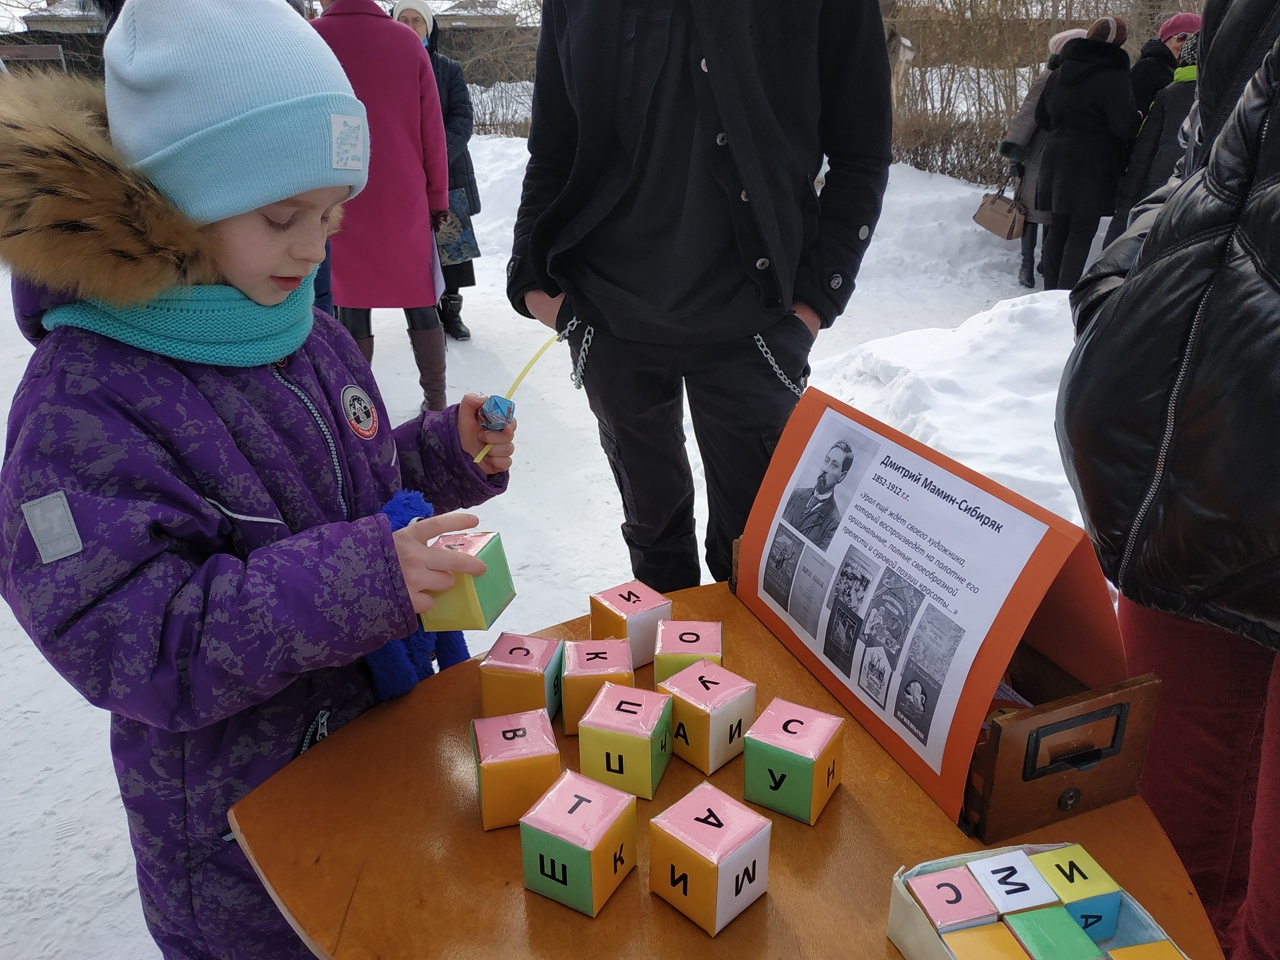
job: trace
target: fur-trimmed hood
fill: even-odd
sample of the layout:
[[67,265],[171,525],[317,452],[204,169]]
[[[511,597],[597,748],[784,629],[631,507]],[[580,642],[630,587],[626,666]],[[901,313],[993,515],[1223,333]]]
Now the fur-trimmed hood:
[[[100,82],[50,72],[0,76],[0,258],[14,274],[15,291],[27,284],[53,291],[56,300],[94,299],[117,305],[145,303],[172,287],[218,282],[213,256],[216,240],[181,212],[142,175],[131,169],[111,144],[107,127],[104,89]],[[49,297],[31,289],[21,291],[18,300],[49,306]]]

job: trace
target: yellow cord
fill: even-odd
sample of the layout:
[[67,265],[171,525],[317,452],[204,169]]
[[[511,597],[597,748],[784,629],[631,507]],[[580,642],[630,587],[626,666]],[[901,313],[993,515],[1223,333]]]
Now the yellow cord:
[[[552,335],[533,356],[518,375],[505,395],[505,399],[511,399],[520,384],[531,369],[547,350],[559,339],[558,335]],[[478,464],[488,453],[492,448],[493,444],[486,444],[474,458],[473,462]]]

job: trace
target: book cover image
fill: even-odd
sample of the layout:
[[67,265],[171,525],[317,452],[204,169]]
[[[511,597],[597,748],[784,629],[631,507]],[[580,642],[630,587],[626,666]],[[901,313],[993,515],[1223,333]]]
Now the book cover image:
[[906,662],[895,702],[894,717],[924,744],[928,744],[933,717],[948,673],[965,634],[963,629],[930,603],[926,607],[908,645]]
[[844,602],[838,600],[833,603],[828,619],[822,653],[846,678],[851,676],[855,648],[862,624],[862,619]]

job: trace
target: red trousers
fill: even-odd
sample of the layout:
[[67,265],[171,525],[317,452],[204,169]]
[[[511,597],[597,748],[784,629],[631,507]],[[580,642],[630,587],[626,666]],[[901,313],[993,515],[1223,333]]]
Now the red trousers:
[[1162,682],[1140,790],[1184,864],[1229,960],[1280,960],[1280,666],[1274,653],[1252,641],[1225,630],[1139,606],[1121,597],[1118,612],[1130,676],[1157,673]]

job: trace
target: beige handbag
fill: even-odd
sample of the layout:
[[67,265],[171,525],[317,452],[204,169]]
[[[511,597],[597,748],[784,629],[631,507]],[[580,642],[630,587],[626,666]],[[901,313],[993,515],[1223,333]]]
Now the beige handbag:
[[[1024,232],[1025,212],[1021,204],[1015,199],[1004,195],[1011,178],[1007,176],[994,194],[984,194],[978,209],[973,216],[973,220],[988,231],[1005,240],[1012,240],[1020,238]],[[1012,193],[1017,196],[1017,185]]]

